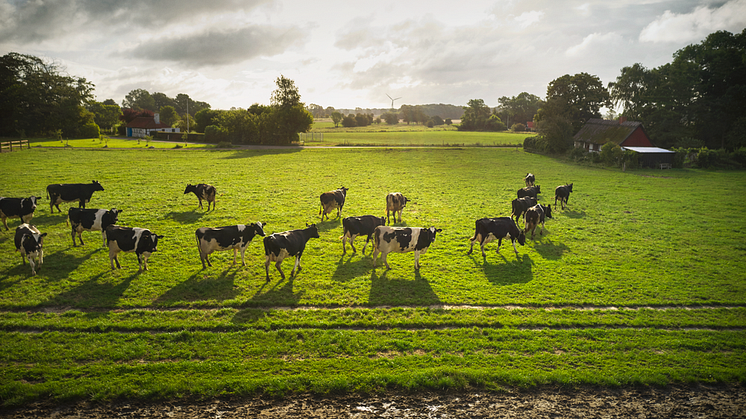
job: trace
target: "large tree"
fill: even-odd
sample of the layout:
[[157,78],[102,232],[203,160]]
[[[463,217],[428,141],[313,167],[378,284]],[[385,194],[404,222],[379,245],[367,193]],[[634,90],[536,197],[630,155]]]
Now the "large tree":
[[6,136],[29,135],[45,135],[61,130],[64,137],[76,137],[83,127],[93,123],[93,115],[83,108],[83,104],[91,100],[94,86],[85,79],[64,74],[62,69],[56,64],[47,62],[37,57],[12,52],[0,57],[0,135]]
[[485,103],[483,99],[471,99],[466,107],[464,107],[464,113],[461,119],[461,123],[458,128],[459,130],[466,131],[481,131],[486,129],[488,121],[491,115],[491,109]]
[[543,106],[544,102],[537,96],[526,92],[522,92],[518,95],[513,97],[508,97],[504,96],[498,99],[499,105],[494,113],[499,116],[502,121],[509,127],[516,123],[520,123],[525,124],[530,121],[533,121],[535,116],[539,109]]
[[87,109],[94,114],[94,122],[102,129],[111,130],[112,127],[119,122],[122,111],[120,107],[115,103],[111,104],[107,104],[107,102],[100,102],[92,101],[87,105]]
[[161,122],[167,125],[172,126],[181,119],[176,111],[173,106],[162,106],[159,111],[159,118]]
[[546,101],[544,105],[537,113],[537,120],[540,121],[545,118],[561,116],[569,120],[573,128],[573,134],[579,131],[588,119],[601,117],[600,108],[611,104],[609,93],[597,76],[586,73],[580,73],[573,75],[564,75],[550,82],[547,89]]
[[275,138],[271,143],[288,144],[299,139],[298,133],[308,131],[311,127],[313,123],[313,117],[301,101],[301,96],[293,80],[288,79],[281,75],[276,80],[277,89],[272,92],[270,103],[273,108],[273,114],[276,124]]
[[134,89],[128,93],[122,103],[122,108],[131,108],[139,111],[146,110],[157,112],[159,108],[156,105],[155,99],[153,97],[147,90],[141,89]]

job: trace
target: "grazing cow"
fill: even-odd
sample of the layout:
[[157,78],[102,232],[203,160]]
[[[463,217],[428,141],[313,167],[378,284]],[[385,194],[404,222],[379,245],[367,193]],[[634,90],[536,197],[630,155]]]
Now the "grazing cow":
[[381,257],[387,269],[391,269],[387,262],[387,253],[404,253],[414,251],[415,255],[415,270],[419,270],[420,266],[419,259],[419,255],[427,252],[429,245],[435,242],[436,234],[443,230],[432,227],[428,228],[408,227],[393,227],[384,225],[376,227],[374,234],[373,266],[375,269],[376,261],[379,252],[381,253]]
[[362,251],[364,255],[365,250],[376,227],[383,225],[385,225],[385,218],[371,215],[366,215],[364,216],[343,218],[343,236],[339,237],[342,239],[343,247],[343,255],[346,254],[346,241],[349,240],[353,253],[357,253],[353,242],[357,236],[362,235],[367,237],[365,244]]
[[517,257],[518,253],[515,244],[516,240],[521,245],[525,245],[525,233],[519,229],[511,217],[499,217],[497,218],[485,218],[477,220],[476,223],[474,236],[470,238],[471,244],[470,250],[468,251],[467,255],[472,253],[474,242],[479,241],[483,257],[486,257],[484,245],[498,238],[498,245],[497,252],[499,252],[503,238],[509,238],[513,245]]
[[517,198],[512,201],[512,213],[511,217],[515,216],[515,221],[517,225],[519,219],[521,215],[525,215],[525,212],[531,207],[537,204],[537,199],[529,197],[525,197],[523,198]]
[[349,189],[345,187],[342,187],[333,191],[325,192],[320,195],[320,199],[321,207],[319,213],[321,216],[321,221],[323,221],[325,215],[328,220],[329,218],[327,214],[331,212],[335,209],[337,209],[337,217],[339,217],[345,203],[346,193]]
[[164,236],[155,234],[148,229],[123,227],[115,225],[110,225],[105,229],[107,244],[108,244],[111,269],[115,269],[114,264],[116,261],[116,268],[122,268],[117,258],[118,252],[135,252],[137,256],[140,269],[138,271],[148,270],[148,266],[147,262],[150,255],[157,251],[158,240],[164,238]]
[[532,186],[535,184],[535,178],[534,174],[530,173],[527,173],[527,174],[524,178],[525,183],[527,187]]
[[285,279],[285,275],[281,269],[281,264],[284,259],[289,256],[295,256],[295,264],[290,276],[293,276],[302,269],[300,263],[300,259],[307,243],[310,238],[319,238],[318,230],[315,224],[307,225],[307,228],[288,231],[277,233],[267,236],[263,239],[266,259],[265,264],[266,279],[269,283],[269,266],[270,262],[276,262],[275,266],[280,273],[283,280]]
[[245,260],[244,255],[247,247],[256,235],[265,236],[263,227],[266,223],[259,222],[246,225],[237,225],[213,228],[204,227],[197,229],[195,233],[197,241],[201,261],[205,270],[206,265],[212,266],[208,257],[213,251],[234,249],[234,257],[233,264],[236,264],[237,249],[241,251],[242,262],[242,266],[245,266]]
[[60,203],[79,201],[79,208],[85,208],[85,204],[90,201],[93,193],[97,191],[105,191],[100,183],[94,180],[89,184],[52,184],[47,186],[47,194],[50,201],[50,213],[56,207],[59,212],[62,212],[59,207]]
[[557,199],[559,199],[563,209],[565,209],[565,205],[567,204],[569,198],[569,194],[573,191],[573,184],[571,183],[565,185],[557,186],[555,190],[555,208],[556,210]]
[[396,223],[396,213],[399,212],[399,222],[403,221],[402,220],[402,210],[410,200],[398,192],[394,192],[387,195],[386,200],[387,224],[389,224],[389,212],[393,213],[394,217],[394,223]]
[[538,199],[538,194],[542,192],[540,192],[540,186],[538,185],[534,185],[536,186],[531,186],[522,188],[517,191],[517,197],[520,198],[527,197],[531,197],[537,199]]
[[215,210],[216,200],[216,188],[212,185],[202,183],[196,185],[188,184],[183,194],[187,194],[191,192],[195,194],[199,201],[199,208],[202,209],[203,207],[202,201],[204,200],[208,202],[208,212],[210,209],[210,203],[212,203],[212,209]]
[[19,217],[22,223],[28,223],[33,217],[36,206],[36,202],[38,198],[34,196],[30,196],[29,198],[10,198],[0,197],[0,217],[4,226],[8,231],[7,218]]
[[68,211],[68,220],[72,230],[71,234],[74,248],[76,245],[75,235],[77,234],[81,245],[85,245],[82,239],[82,231],[101,231],[103,242],[103,247],[106,247],[106,235],[105,231],[108,226],[118,223],[118,216],[122,211],[115,208],[110,210],[100,209],[84,209],[71,207]]
[[538,224],[541,223],[541,227],[540,234],[544,235],[543,233],[545,218],[552,218],[551,209],[551,205],[544,206],[540,204],[538,204],[528,209],[525,215],[525,230],[526,234],[530,229],[532,233],[531,239],[535,238],[534,237],[535,229]]
[[[16,250],[20,252],[24,266],[27,258],[31,267],[32,275],[36,275],[36,271],[37,267],[40,268],[43,262],[43,239],[48,233],[41,233],[35,226],[25,223],[17,227],[15,235],[15,244]],[[34,260],[38,258],[38,264],[35,265]]]

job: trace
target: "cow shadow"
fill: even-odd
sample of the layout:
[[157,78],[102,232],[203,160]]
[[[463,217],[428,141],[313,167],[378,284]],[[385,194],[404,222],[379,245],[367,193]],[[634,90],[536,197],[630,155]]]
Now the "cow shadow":
[[324,221],[316,222],[316,224],[318,231],[327,231],[338,228],[342,226],[341,222],[342,218],[333,218],[329,220]]
[[481,268],[488,281],[495,285],[503,285],[524,284],[533,280],[533,274],[532,270],[534,263],[529,255],[519,253],[518,257],[511,251],[507,257],[501,253],[495,255],[494,252],[486,252],[487,256],[482,258],[481,252],[470,255],[475,267]]
[[[364,274],[372,268],[372,257],[369,255],[362,255],[362,247],[358,247],[358,252],[353,254],[349,248],[347,254],[341,256],[337,262],[336,267],[331,279],[336,282],[347,282],[356,277]],[[366,250],[370,250],[370,244]]]
[[[281,279],[272,285],[272,281],[263,284],[249,301],[255,305],[274,306],[278,305],[291,306],[296,306],[305,293],[304,291],[298,292],[294,291],[294,278],[287,274],[286,279]],[[240,313],[235,316],[238,317]]]
[[432,289],[428,280],[419,271],[415,271],[412,275],[412,279],[394,278],[389,279],[388,275],[392,272],[380,266],[371,272],[370,278],[371,284],[369,298],[369,304],[376,306],[403,305],[425,306],[442,304],[439,298]]
[[140,272],[134,272],[120,281],[104,281],[105,277],[111,275],[107,272],[102,272],[77,287],[59,294],[55,296],[43,305],[58,306],[65,306],[89,308],[104,308],[116,306],[119,301],[129,287],[132,281],[140,275]]
[[221,302],[227,300],[233,299],[241,293],[234,287],[234,283],[237,272],[241,268],[235,267],[222,272],[215,278],[210,277],[202,270],[192,275],[186,280],[180,283],[163,294],[154,301],[154,305],[178,305],[184,302],[207,301],[214,301]]
[[536,241],[533,246],[534,250],[543,258],[549,260],[557,260],[561,259],[565,252],[569,252],[569,248],[563,243],[557,244],[551,240],[551,238],[545,236],[540,240]]
[[188,211],[184,211],[180,212],[176,211],[172,211],[165,214],[165,218],[169,218],[173,220],[182,224],[191,224],[199,220],[210,212],[206,211],[203,212],[199,208]]
[[[93,246],[95,247],[82,256],[78,256],[71,254],[66,251],[59,251],[52,253],[45,252],[44,257],[44,264],[42,265],[42,269],[48,267],[50,274],[59,280],[67,278],[69,274],[79,268],[81,264],[82,264],[99,252],[105,252],[107,261],[108,263],[108,250],[101,247]],[[100,241],[96,240],[96,244],[100,245]]]
[[265,156],[268,155],[275,155],[295,153],[302,151],[302,148],[295,146],[285,146],[282,148],[266,148],[260,145],[253,146],[248,146],[253,148],[238,150],[231,150],[233,153],[225,153],[227,154],[221,158],[226,159],[240,159]]
[[586,213],[585,211],[577,212],[579,211],[570,210],[566,207],[565,211],[561,210],[560,209],[561,213],[562,214],[569,218],[574,219],[586,218]]

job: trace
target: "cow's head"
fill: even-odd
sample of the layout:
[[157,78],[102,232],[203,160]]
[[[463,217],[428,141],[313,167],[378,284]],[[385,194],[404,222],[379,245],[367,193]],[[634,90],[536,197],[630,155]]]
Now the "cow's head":
[[526,239],[526,237],[524,231],[520,230],[520,232],[516,240],[520,245],[525,245]]
[[428,229],[430,233],[431,238],[431,242],[435,242],[436,236],[436,234],[442,232],[442,229],[437,229],[433,226]]
[[348,188],[344,187],[341,187],[337,190],[340,190],[345,197],[346,195],[347,190],[348,192]]
[[196,185],[188,184],[185,189],[184,194],[186,194],[192,192],[196,193]]
[[22,209],[31,212],[35,211],[35,210],[37,206],[37,197],[32,195],[28,198],[23,199],[21,203],[21,205]]
[[47,236],[47,233],[38,234],[36,233],[28,233],[23,235],[21,239],[21,246],[27,254],[37,252],[42,250],[43,242],[43,238]]
[[112,224],[116,224],[118,221],[118,215],[124,210],[119,210],[115,208],[113,208],[108,211],[111,221]]
[[385,217],[379,217],[381,218],[376,220],[378,221],[379,220],[380,222],[381,223],[376,225],[383,225],[387,224],[385,222]]
[[311,233],[311,238],[320,238],[316,224],[306,224],[307,229],[309,229]]
[[538,185],[533,186],[535,187],[535,191],[537,194],[541,193],[540,190],[540,186]]
[[573,192],[573,183],[568,184],[564,185],[567,187],[568,192]]
[[547,218],[552,218],[551,205],[547,205],[542,207],[544,211],[546,219]]
[[94,180],[92,183],[93,187],[93,191],[104,191],[104,189],[101,184],[97,181]]
[[[159,239],[163,239],[165,237],[162,235],[157,235],[149,231],[146,233],[150,233],[147,236],[149,240],[146,244],[146,248],[144,250],[148,252],[153,253],[157,251],[157,247],[158,241]],[[146,237],[142,237],[145,239]]]
[[253,224],[253,226],[255,234],[262,236],[265,236],[265,233],[263,229],[263,226],[268,224],[265,222],[257,222]]

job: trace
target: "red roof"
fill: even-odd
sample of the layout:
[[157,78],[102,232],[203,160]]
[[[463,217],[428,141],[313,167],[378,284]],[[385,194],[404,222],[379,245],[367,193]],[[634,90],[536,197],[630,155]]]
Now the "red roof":
[[168,124],[160,123],[156,124],[154,118],[155,117],[137,117],[127,125],[127,128],[155,129],[162,128],[170,128]]

